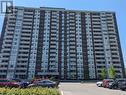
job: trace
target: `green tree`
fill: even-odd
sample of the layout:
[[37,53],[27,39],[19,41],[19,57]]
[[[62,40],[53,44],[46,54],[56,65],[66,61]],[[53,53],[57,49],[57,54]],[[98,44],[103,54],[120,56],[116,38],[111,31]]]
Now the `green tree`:
[[103,67],[101,71],[101,78],[103,79],[107,78],[107,72],[105,68]]
[[112,66],[114,65],[111,65],[109,71],[109,77],[114,79],[115,77],[116,79],[116,72],[114,67]]

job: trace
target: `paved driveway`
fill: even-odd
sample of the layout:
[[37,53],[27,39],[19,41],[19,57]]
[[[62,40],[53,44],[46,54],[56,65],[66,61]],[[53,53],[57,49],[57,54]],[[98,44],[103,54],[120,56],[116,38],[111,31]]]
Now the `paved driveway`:
[[62,83],[59,85],[59,89],[62,91],[63,95],[126,95],[126,91],[117,90],[113,90],[105,88],[99,87],[96,86],[95,83]]

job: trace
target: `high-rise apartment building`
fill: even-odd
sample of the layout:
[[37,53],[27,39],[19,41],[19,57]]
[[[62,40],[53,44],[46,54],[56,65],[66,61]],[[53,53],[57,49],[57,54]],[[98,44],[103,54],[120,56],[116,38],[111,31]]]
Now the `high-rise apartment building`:
[[109,69],[112,64],[116,71],[118,77],[124,77],[124,66],[122,53],[120,43],[119,36],[116,19],[114,12],[108,12],[100,11],[102,12],[92,11],[85,11],[71,10],[67,10],[63,8],[51,8],[45,7],[37,8],[19,7],[15,7],[14,14],[5,16],[3,27],[1,35],[0,54],[0,78],[23,78],[23,79],[27,78],[32,79],[33,77],[54,76],[64,80],[69,79],[96,79],[101,77],[101,72],[102,68],[106,68],[108,74],[109,73]]

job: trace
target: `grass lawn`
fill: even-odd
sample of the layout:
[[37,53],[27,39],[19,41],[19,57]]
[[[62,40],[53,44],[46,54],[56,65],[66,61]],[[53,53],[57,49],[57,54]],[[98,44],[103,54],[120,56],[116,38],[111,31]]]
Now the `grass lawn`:
[[40,87],[26,88],[25,89],[19,88],[6,88],[2,87],[4,88],[0,88],[0,95],[61,95],[58,89],[54,88],[44,88]]

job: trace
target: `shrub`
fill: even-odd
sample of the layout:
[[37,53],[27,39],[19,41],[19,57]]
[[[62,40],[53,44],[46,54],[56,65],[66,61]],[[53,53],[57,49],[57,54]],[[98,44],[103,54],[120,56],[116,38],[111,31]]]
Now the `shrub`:
[[46,88],[38,87],[35,87],[31,88],[27,88],[23,89],[17,88],[0,88],[0,95],[60,95],[60,93],[58,89],[54,88]]

